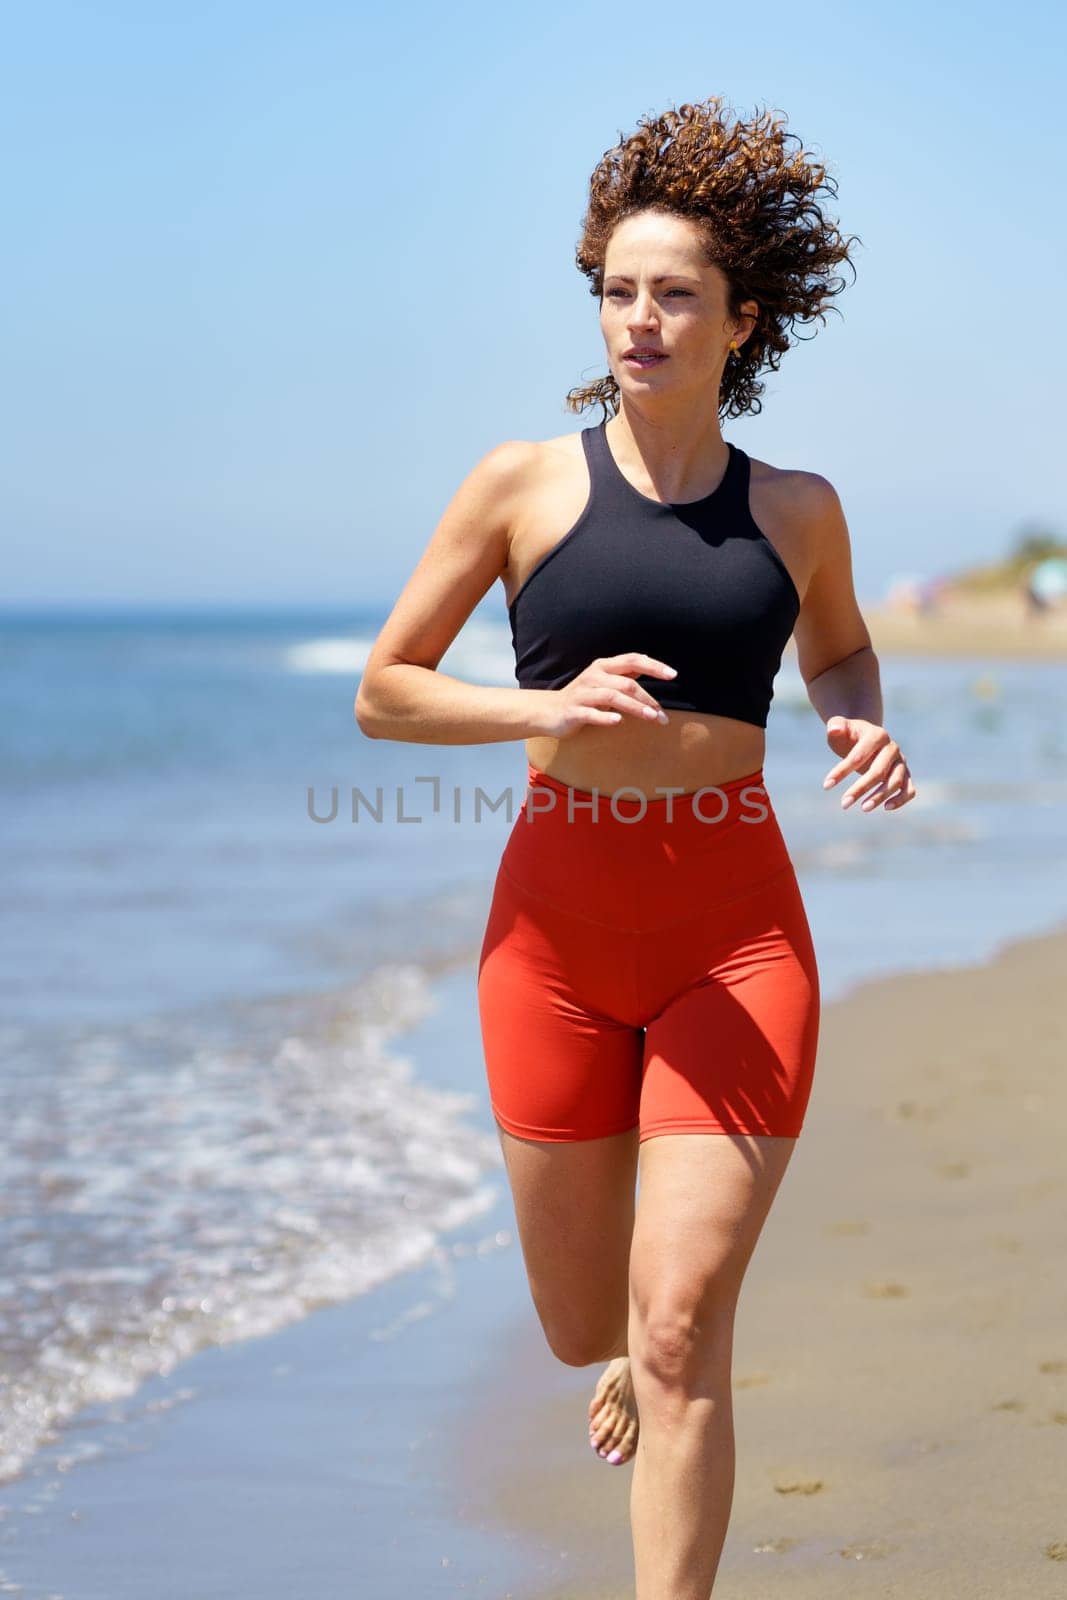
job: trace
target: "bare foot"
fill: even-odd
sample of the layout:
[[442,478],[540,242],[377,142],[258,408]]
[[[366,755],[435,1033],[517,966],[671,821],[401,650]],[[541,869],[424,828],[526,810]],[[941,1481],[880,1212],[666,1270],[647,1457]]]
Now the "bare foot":
[[598,1381],[589,1409],[591,1447],[612,1464],[621,1464],[630,1459],[636,1450],[639,1424],[638,1412],[631,1379],[629,1357],[617,1357],[610,1362]]

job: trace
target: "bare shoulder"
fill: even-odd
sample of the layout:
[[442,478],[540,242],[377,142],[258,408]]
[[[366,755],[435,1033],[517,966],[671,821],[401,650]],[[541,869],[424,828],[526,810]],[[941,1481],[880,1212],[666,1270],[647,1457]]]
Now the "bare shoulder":
[[501,565],[505,564],[513,530],[529,494],[530,486],[539,476],[540,448],[535,442],[510,438],[492,446],[475,462],[455,491],[438,528],[443,534],[499,544]]
[[871,645],[870,637],[855,594],[849,529],[838,492],[827,476],[808,470],[776,468],[753,459],[750,488],[752,510],[760,500],[767,520],[774,524],[780,544],[801,576],[797,586],[803,602],[793,629],[799,668],[807,683],[834,664]]
[[753,519],[777,549],[792,574],[799,596],[806,596],[811,581],[825,557],[825,528],[833,520],[836,495],[828,480],[817,473],[801,469],[780,467],[750,456],[749,507]]
[[582,456],[580,436],[576,433],[546,440],[508,439],[490,448],[472,467],[457,490],[451,509],[462,516],[473,514],[481,525],[511,535],[532,512],[536,515],[545,496],[557,493],[561,484],[573,480]]
[[473,487],[491,492],[518,488],[534,466],[539,448],[534,442],[517,439],[510,439],[494,445],[480,458],[471,471],[467,481]]
[[555,462],[573,461],[582,457],[580,431],[575,431],[541,440],[511,439],[498,444],[482,459],[488,462],[493,459],[503,468],[517,471],[542,469],[550,469]]
[[522,454],[516,454],[512,490],[509,496],[507,555],[503,578],[509,603],[529,572],[574,523],[588,499],[589,483],[579,431],[536,441],[523,441]]
[[540,490],[573,469],[582,456],[579,433],[543,440],[512,439],[500,443],[487,452],[478,463],[473,474],[488,492],[506,495],[511,511],[519,512],[526,497],[537,494]]
[[755,457],[751,457],[750,491],[773,505],[776,516],[800,533],[822,520],[839,505],[837,493],[830,481],[819,473],[803,469],[778,467]]
[[580,430],[535,441],[525,441],[525,467],[529,487],[535,490],[559,477],[573,474],[576,467],[582,467],[584,460]]

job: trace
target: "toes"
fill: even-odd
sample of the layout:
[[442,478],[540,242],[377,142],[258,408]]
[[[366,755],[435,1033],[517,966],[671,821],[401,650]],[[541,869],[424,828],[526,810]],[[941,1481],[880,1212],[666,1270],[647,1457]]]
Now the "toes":
[[596,1433],[603,1432],[610,1418],[610,1410],[601,1404],[594,1404],[589,1411],[589,1417],[590,1433]]
[[636,1441],[637,1426],[633,1418],[626,1413],[617,1413],[611,1417],[601,1426],[591,1432],[590,1437],[592,1445],[602,1457],[610,1460],[614,1457],[619,1461],[627,1459],[633,1454]]
[[634,1455],[638,1429],[628,1362],[624,1360],[611,1365],[602,1373],[588,1407],[590,1444],[600,1457],[614,1464],[621,1464]]
[[594,1407],[615,1401],[617,1385],[614,1380],[610,1379],[608,1375],[604,1374],[595,1386],[590,1405]]
[[592,1401],[589,1408],[589,1418],[591,1427],[602,1432],[611,1425],[615,1417],[619,1415],[621,1408],[614,1396],[606,1395]]
[[600,1454],[606,1454],[615,1447],[616,1421],[614,1414],[604,1412],[590,1429],[590,1441]]
[[610,1451],[616,1448],[620,1442],[625,1420],[620,1414],[614,1414],[610,1419],[609,1423],[602,1436],[601,1442],[606,1452]]

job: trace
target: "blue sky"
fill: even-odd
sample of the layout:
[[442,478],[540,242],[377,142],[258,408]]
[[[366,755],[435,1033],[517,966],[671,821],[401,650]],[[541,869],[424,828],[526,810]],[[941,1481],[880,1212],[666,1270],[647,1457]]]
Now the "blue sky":
[[[598,420],[564,411],[565,391],[605,367],[596,306],[573,260],[590,170],[641,115],[722,93],[741,116],[776,109],[839,184],[832,210],[844,233],[860,235],[837,314],[809,329],[768,379],[761,416],[723,424],[724,435],[765,461],[822,472],[837,487],[849,520],[860,599],[879,597],[890,577],[996,558],[1027,528],[1067,533],[1061,442],[1064,351],[1061,91],[1067,33],[1060,7],[845,5],[807,13],[771,0],[757,9],[621,3],[368,7],[334,4],[38,4],[8,11],[0,99],[5,151],[6,275],[0,513],[4,522],[4,604],[391,604],[459,483],[483,453],[505,438],[546,438]],[[500,584],[479,609],[504,615]]]

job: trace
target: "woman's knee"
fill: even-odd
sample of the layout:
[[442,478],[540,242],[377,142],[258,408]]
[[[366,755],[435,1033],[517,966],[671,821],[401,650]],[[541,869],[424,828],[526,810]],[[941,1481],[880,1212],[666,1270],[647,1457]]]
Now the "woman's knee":
[[629,1329],[629,1352],[636,1383],[640,1373],[650,1385],[687,1392],[705,1391],[710,1380],[729,1375],[737,1300],[735,1289],[724,1285],[719,1293],[713,1287],[696,1300],[683,1297],[658,1297],[642,1308],[632,1306]]
[[565,1365],[580,1367],[603,1363],[625,1352],[625,1330],[617,1324],[598,1326],[587,1318],[550,1322],[543,1314],[539,1319],[552,1354]]

